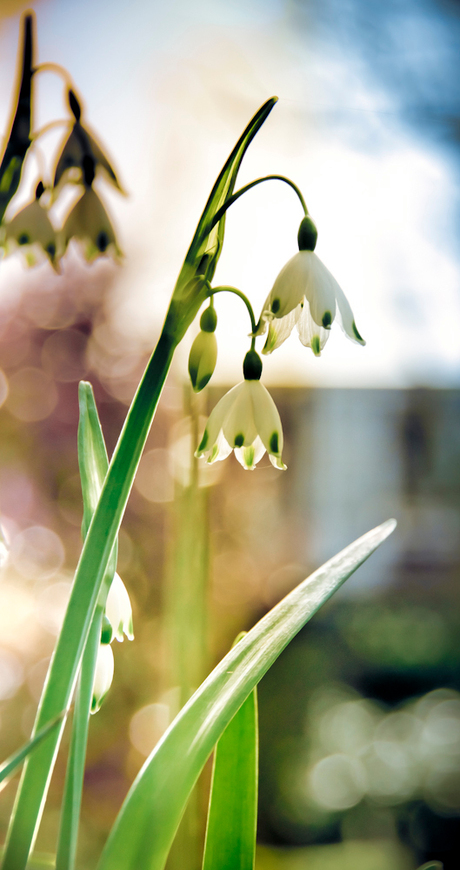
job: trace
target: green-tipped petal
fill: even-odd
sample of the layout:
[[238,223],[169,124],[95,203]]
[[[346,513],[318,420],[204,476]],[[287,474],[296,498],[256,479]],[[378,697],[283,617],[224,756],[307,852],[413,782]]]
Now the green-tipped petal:
[[345,295],[342,290],[338,287],[337,297],[337,301],[339,316],[339,321],[344,332],[352,341],[365,346],[366,342],[361,336],[358,331],[355,323],[353,313],[350,305]]

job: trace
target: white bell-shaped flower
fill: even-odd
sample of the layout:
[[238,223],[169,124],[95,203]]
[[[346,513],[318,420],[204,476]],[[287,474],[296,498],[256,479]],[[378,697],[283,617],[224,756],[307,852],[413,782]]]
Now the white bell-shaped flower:
[[72,238],[76,239],[82,246],[86,260],[90,263],[99,256],[105,254],[111,254],[115,260],[121,259],[122,253],[118,246],[114,230],[109,217],[99,197],[91,186],[85,186],[84,193],[74,206],[66,220],[60,234],[60,251],[61,255],[65,252],[69,243]]
[[[254,350],[250,351],[245,358],[245,380],[230,390],[218,403],[210,415],[196,455],[205,457],[208,463],[223,460],[234,450],[236,458],[245,469],[253,470],[266,451],[273,466],[282,470],[286,468],[281,457],[283,446],[283,435],[281,422],[277,408],[267,389],[260,382],[261,362]],[[248,378],[246,362],[252,353],[260,362],[259,376]]]
[[80,181],[84,173],[84,161],[88,156],[93,160],[96,172],[100,169],[111,182],[122,192],[118,179],[108,159],[95,139],[80,122],[76,121],[62,144],[60,153],[55,167],[53,187],[58,189],[67,181]]
[[104,699],[108,692],[112,683],[114,672],[114,658],[112,649],[110,644],[100,644],[97,656],[93,685],[93,691],[91,709],[91,713],[95,714],[100,708]]
[[263,306],[257,334],[263,334],[268,323],[268,334],[262,353],[269,354],[283,343],[296,325],[301,343],[311,348],[314,354],[319,356],[329,336],[330,328],[336,316],[348,338],[361,345],[365,344],[356,326],[352,310],[345,295],[334,277],[314,252],[316,241],[316,229],[308,215],[302,222],[299,232],[299,252],[292,257],[278,275],[272,289]]
[[118,573],[115,573],[107,598],[105,609],[105,613],[112,627],[112,635],[111,640],[115,638],[122,643],[124,635],[130,640],[134,640],[132,610],[129,595],[125,586]]
[[34,265],[47,257],[55,269],[57,248],[56,234],[48,215],[47,211],[40,203],[40,199],[44,190],[42,183],[38,184],[35,199],[25,206],[8,222],[2,228],[2,237],[1,242],[8,255],[19,249],[23,252],[29,265]]

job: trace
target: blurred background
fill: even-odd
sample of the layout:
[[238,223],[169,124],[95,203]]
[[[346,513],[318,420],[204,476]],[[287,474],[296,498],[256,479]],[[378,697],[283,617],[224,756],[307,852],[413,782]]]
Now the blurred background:
[[[227,649],[240,629],[248,628],[308,573],[359,535],[391,515],[399,519],[396,533],[299,635],[260,684],[261,773],[258,870],[411,870],[432,857],[443,861],[445,869],[458,868],[460,796],[459,558],[460,482],[459,104],[460,16],[454,0],[348,0],[233,0],[157,2],[108,0],[43,0],[32,4],[37,16],[38,60],[64,64],[85,104],[85,121],[107,149],[128,197],[101,183],[98,190],[113,218],[125,259],[120,267],[104,256],[88,267],[72,242],[59,275],[46,263],[28,270],[19,253],[0,262],[0,511],[9,557],[0,581],[0,739],[2,759],[28,737],[80,550],[81,505],[76,450],[78,380],[85,377],[93,384],[108,448],[111,453],[144,366],[159,334],[172,288],[208,193],[233,144],[258,106],[274,93],[280,100],[244,160],[241,184],[268,173],[285,173],[300,186],[319,231],[317,252],[345,290],[368,347],[354,346],[335,325],[320,360],[300,345],[295,335],[264,362],[264,375],[284,420],[286,474],[278,473],[264,458],[254,474],[246,474],[233,457],[200,473],[195,530],[209,610],[201,624],[202,647],[191,654],[170,625],[194,614],[188,572],[172,587],[188,512],[193,419],[203,420],[225,389],[240,380],[249,324],[238,300],[217,298],[219,361],[208,397],[191,398],[186,376],[189,336],[178,351],[139,471],[120,537],[119,571],[129,589],[134,609],[135,642],[115,647],[115,684],[91,727],[79,867],[91,868],[129,785],[184,697]],[[275,182],[258,187],[232,208],[215,282],[236,285],[250,297],[257,315],[279,269],[295,253],[300,207],[288,187]],[[0,123],[5,132],[12,106],[20,17],[27,4],[3,0],[0,9]],[[23,183],[8,216],[29,199],[44,166],[52,166],[63,131],[45,133],[28,159]],[[62,80],[45,72],[37,78],[35,127],[67,116]],[[57,766],[37,848],[53,851],[66,757]],[[0,796],[0,826],[3,836],[16,788],[13,781]]]

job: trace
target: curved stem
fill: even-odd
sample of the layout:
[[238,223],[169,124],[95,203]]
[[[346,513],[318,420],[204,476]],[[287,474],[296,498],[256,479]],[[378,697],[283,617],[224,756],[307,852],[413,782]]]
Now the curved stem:
[[264,177],[257,179],[246,185],[230,197],[216,213],[213,218],[211,225],[211,229],[216,225],[231,205],[245,193],[253,187],[266,181],[273,180],[277,180],[282,181],[290,186],[294,190],[298,197],[304,211],[305,217],[308,213],[308,210],[302,194],[298,187],[289,178],[279,175],[269,175]]
[[66,69],[59,64],[51,62],[45,62],[38,65],[34,67],[33,72],[35,74],[41,72],[48,72],[55,73],[63,78],[69,88],[73,89],[74,85],[73,81],[70,75]]
[[251,321],[251,325],[252,333],[256,332],[256,323],[254,313],[251,304],[245,294],[240,291],[236,288],[229,286],[221,286],[212,288],[212,293],[215,294],[221,292],[229,292],[234,294],[238,296],[245,304],[247,308]]
[[57,119],[46,124],[33,133],[31,138],[34,143],[37,139],[51,130],[61,126],[71,126],[73,122],[69,119]]

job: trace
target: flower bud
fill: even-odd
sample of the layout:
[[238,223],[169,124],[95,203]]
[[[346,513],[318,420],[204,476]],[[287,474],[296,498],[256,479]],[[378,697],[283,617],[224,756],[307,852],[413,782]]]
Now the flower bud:
[[217,359],[217,342],[214,332],[201,330],[193,343],[190,351],[188,368],[192,385],[195,392],[201,391],[208,383],[214,371]]
[[110,644],[101,644],[98,651],[93,684],[93,691],[91,707],[91,713],[94,714],[99,710],[105,697],[109,690],[113,679],[114,669],[114,658],[112,649]]
[[308,214],[301,222],[298,233],[298,245],[300,251],[314,251],[316,245],[318,233],[315,225],[310,216]]

